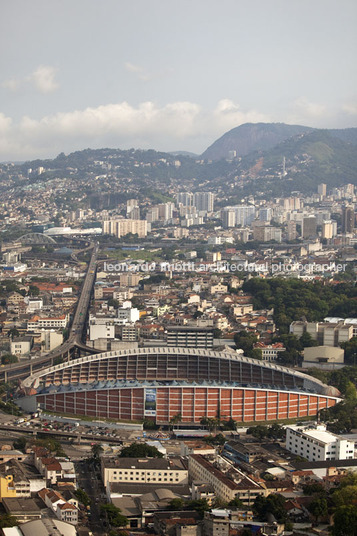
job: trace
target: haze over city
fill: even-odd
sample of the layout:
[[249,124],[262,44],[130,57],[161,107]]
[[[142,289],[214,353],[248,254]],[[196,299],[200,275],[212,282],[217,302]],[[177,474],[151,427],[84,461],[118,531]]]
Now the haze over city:
[[2,161],[54,157],[61,151],[68,152],[88,147],[153,148],[157,150],[186,150],[200,154],[218,137],[228,130],[246,122],[282,122],[322,128],[343,128],[356,126],[356,3],[351,0],[334,1],[317,0],[313,2],[303,0],[243,1],[239,0],[166,2],[161,0],[145,1],[81,0],[73,1],[17,0],[2,3],[1,29],[0,132]]

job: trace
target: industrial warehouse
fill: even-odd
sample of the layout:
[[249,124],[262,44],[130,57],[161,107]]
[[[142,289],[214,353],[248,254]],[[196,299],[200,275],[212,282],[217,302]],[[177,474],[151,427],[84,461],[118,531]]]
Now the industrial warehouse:
[[322,409],[333,406],[340,401],[338,390],[300,372],[277,365],[248,358],[231,351],[218,352],[204,349],[168,348],[159,347],[107,352],[88,356],[47,368],[28,377],[22,384],[23,397],[18,402],[25,410],[32,411],[39,407],[51,411],[119,420],[139,420],[150,419],[161,425],[167,425],[178,415],[183,423],[199,425],[203,417],[225,420],[232,418],[239,422],[270,421],[281,419],[314,416]]

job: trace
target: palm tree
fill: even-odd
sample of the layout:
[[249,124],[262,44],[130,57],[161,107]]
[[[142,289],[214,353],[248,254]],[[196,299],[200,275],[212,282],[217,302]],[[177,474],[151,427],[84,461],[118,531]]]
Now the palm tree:
[[101,454],[104,450],[101,444],[99,443],[94,443],[91,447],[91,451],[93,460],[96,462],[98,462]]

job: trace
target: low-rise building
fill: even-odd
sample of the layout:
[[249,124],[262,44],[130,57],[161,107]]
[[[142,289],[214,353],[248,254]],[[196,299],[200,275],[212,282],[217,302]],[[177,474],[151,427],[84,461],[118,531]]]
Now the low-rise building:
[[19,523],[23,523],[34,520],[41,519],[41,510],[34,500],[30,498],[25,499],[15,497],[17,498],[4,498],[2,502],[3,505],[7,514],[16,518]]
[[78,525],[78,510],[75,505],[66,501],[60,493],[51,489],[43,488],[38,494],[48,508],[50,508],[60,520],[74,525]]
[[111,482],[139,484],[143,486],[143,491],[145,488],[145,484],[160,484],[170,488],[176,485],[183,485],[188,483],[188,470],[182,461],[178,458],[172,458],[168,459],[160,458],[147,458],[143,459],[133,458],[114,458],[102,457],[101,461],[102,477],[104,486]]
[[18,356],[27,356],[30,352],[33,345],[33,337],[29,336],[20,336],[18,337],[14,337],[10,344],[10,348],[11,354]]
[[325,425],[316,425],[315,427],[307,426],[287,426],[286,431],[286,449],[293,453],[310,461],[339,460],[354,459],[354,442],[327,431]]
[[213,329],[209,327],[179,326],[168,326],[167,331],[167,345],[170,347],[201,348],[213,348]]
[[312,367],[316,367],[328,370],[342,367],[344,364],[344,351],[342,348],[329,346],[319,346],[315,347],[309,347],[304,349],[304,356],[302,366],[307,368]]
[[243,474],[237,471],[236,480],[229,478],[227,474],[218,469],[215,465],[204,458],[203,456],[194,454],[189,457],[189,473],[192,479],[211,484],[214,489],[216,496],[223,501],[228,502],[238,497],[244,504],[249,505],[253,504],[258,495],[266,495],[267,491],[257,483]]

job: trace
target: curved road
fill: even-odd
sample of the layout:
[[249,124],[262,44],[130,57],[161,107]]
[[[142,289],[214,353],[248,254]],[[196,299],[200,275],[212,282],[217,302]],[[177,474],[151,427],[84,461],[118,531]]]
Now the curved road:
[[72,349],[76,347],[91,353],[98,353],[98,351],[85,345],[82,341],[82,337],[87,313],[90,303],[91,292],[95,281],[96,266],[99,246],[95,243],[93,250],[81,291],[72,324],[70,333],[68,338],[61,346],[50,352],[46,356],[20,363],[5,366],[0,368],[0,381],[8,381],[18,379],[22,379],[41,369],[52,365],[55,358],[64,356],[68,356]]

